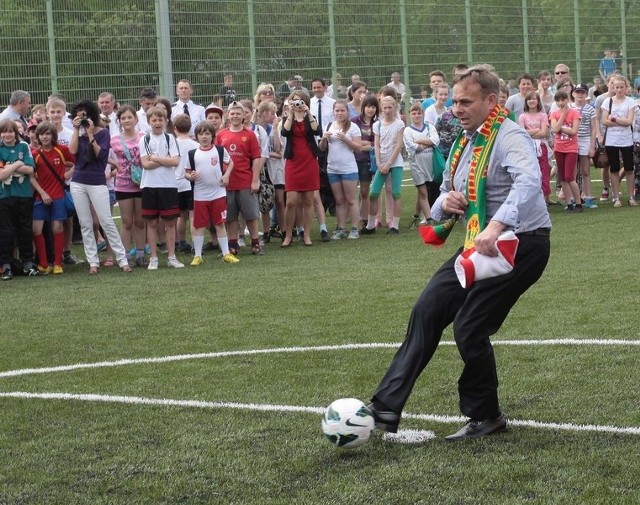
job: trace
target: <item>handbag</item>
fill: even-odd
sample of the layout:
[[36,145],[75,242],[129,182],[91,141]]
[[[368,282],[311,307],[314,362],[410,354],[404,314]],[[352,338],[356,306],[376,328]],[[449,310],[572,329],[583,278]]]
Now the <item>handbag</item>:
[[594,166],[597,168],[607,168],[609,165],[609,161],[605,146],[600,144],[599,140],[596,137],[595,149],[595,153],[593,158],[592,158]]
[[260,171],[260,185],[258,193],[258,199],[260,211],[263,213],[267,213],[274,207],[275,201],[275,191],[274,186],[269,176],[266,166]]
[[369,172],[373,174],[377,173],[377,165],[375,155],[375,149],[371,149],[369,152],[370,163]]
[[143,171],[142,167],[138,165],[133,163],[131,153],[126,144],[124,136],[120,134],[120,139],[125,157],[130,165],[130,178],[133,184],[139,186],[141,182],[142,172]]
[[[76,213],[75,205],[69,188],[64,181],[51,165],[46,157],[40,149],[39,154],[40,158],[44,161],[46,165],[57,180],[62,186],[64,191],[64,199],[68,217],[75,215]],[[55,148],[64,161],[64,157],[61,152]]]
[[[606,150],[605,146],[608,127],[607,127],[604,132],[602,145],[596,137],[595,152],[594,156],[592,159],[593,163],[596,168],[606,168],[610,165],[609,160]],[[609,114],[611,114],[613,102],[613,96],[610,100],[609,110]]]

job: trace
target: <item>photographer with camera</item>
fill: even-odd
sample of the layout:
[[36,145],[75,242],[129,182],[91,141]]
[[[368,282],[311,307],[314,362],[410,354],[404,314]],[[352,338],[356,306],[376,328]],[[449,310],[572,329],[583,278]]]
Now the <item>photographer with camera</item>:
[[110,147],[111,138],[108,130],[102,127],[100,121],[100,111],[97,105],[90,100],[86,99],[74,104],[71,111],[73,132],[69,146],[70,152],[75,155],[76,161],[70,187],[82,233],[84,251],[90,266],[89,274],[97,274],[100,263],[94,231],[91,208],[92,206],[121,268],[126,272],[131,272],[121,239],[112,217],[105,173]]
[[309,107],[310,103],[308,95],[301,91],[293,91],[285,105],[288,109],[288,116],[282,127],[282,136],[288,140],[283,154],[286,161],[285,168],[285,191],[287,195],[285,212],[286,234],[281,246],[285,248],[290,246],[293,236],[293,229],[296,219],[296,210],[298,206],[302,206],[302,222],[304,229],[304,243],[308,246],[312,245],[310,234],[314,200],[314,191],[319,190],[320,186],[319,166],[317,158],[320,152],[314,137],[323,134],[316,119],[311,113]]

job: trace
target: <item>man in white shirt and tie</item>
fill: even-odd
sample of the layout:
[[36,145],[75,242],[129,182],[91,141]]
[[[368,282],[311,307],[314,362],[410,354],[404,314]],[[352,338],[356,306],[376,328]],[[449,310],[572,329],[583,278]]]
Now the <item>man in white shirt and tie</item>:
[[[324,132],[335,119],[333,111],[333,107],[336,101],[326,95],[327,84],[322,78],[314,78],[311,83],[311,90],[313,94],[310,100],[310,110],[312,115],[316,118],[320,130]],[[324,151],[318,158],[321,179],[320,198],[325,209],[329,211],[332,216],[335,212],[335,201],[328,180],[326,172],[327,160],[326,153]],[[319,209],[319,203],[316,198],[315,206]],[[319,141],[320,137],[315,139]],[[317,215],[320,212],[316,211]]]
[[315,78],[311,84],[311,90],[313,94],[310,100],[310,107],[311,113],[315,116],[322,131],[326,130],[329,123],[334,121],[333,106],[336,101],[325,94],[327,87],[326,82],[320,78]]
[[176,101],[172,109],[172,120],[179,114],[187,114],[190,116],[192,125],[190,130],[190,134],[193,135],[196,126],[201,122],[205,120],[205,110],[203,106],[196,104],[191,100],[192,92],[192,87],[190,81],[183,79],[176,84],[176,93],[178,97],[178,101]]

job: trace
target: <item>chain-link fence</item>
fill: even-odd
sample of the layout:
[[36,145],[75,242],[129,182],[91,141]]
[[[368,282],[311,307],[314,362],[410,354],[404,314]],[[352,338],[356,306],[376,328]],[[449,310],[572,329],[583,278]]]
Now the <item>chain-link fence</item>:
[[491,63],[505,80],[525,71],[551,70],[558,61],[568,64],[577,80],[592,81],[606,47],[618,53],[617,66],[630,76],[639,65],[640,13],[636,0],[553,0],[368,0],[358,3],[329,0],[314,2],[295,0],[110,0],[32,0],[28,2],[0,0],[0,105],[6,104],[13,89],[24,89],[32,93],[32,103],[43,103],[51,90],[63,93],[69,102],[85,97],[96,98],[101,91],[112,91],[121,103],[134,101],[143,87],[152,87],[172,99],[174,82],[185,77],[194,84],[194,100],[208,104],[221,87],[224,73],[234,75],[234,86],[239,96],[250,96],[259,82],[270,82],[277,86],[293,74],[302,75],[308,88],[311,77],[335,79],[340,75],[347,86],[352,74],[358,74],[373,90],[387,83],[392,72],[399,71],[415,97],[431,70],[442,69],[448,77],[456,63]]

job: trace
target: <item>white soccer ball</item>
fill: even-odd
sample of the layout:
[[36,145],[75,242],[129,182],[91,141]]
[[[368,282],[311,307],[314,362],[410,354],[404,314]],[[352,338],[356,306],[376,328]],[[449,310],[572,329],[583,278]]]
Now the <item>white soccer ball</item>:
[[336,400],[326,408],[322,421],[322,431],[329,441],[340,448],[354,448],[365,444],[369,439],[374,428],[374,419],[370,411],[363,402],[355,398],[345,398]]

